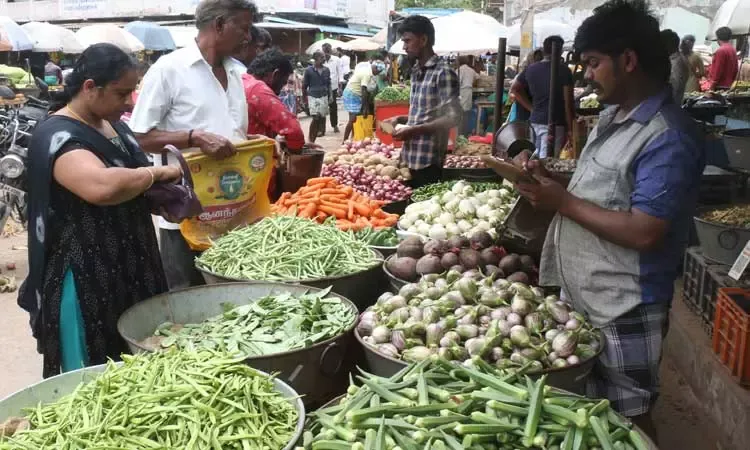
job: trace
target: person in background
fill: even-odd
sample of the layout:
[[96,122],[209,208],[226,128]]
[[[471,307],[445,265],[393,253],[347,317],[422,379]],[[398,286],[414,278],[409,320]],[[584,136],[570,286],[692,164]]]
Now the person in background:
[[459,83],[459,95],[461,106],[463,112],[462,127],[460,133],[467,136],[471,134],[470,119],[470,114],[473,107],[473,88],[479,74],[469,64],[469,58],[464,55],[458,57],[459,65],[458,71]]
[[313,55],[314,64],[308,67],[305,71],[303,81],[303,94],[312,119],[310,124],[308,136],[310,141],[314,143],[319,134],[325,127],[325,121],[328,114],[330,90],[331,89],[330,72],[328,68],[324,66],[325,57],[324,53],[320,51],[316,51]]
[[[248,73],[243,76],[243,83],[248,104],[249,118],[248,134],[258,134],[274,138],[283,138],[287,149],[293,152],[301,151],[305,143],[304,133],[296,115],[291,113],[278,96],[293,72],[293,67],[290,60],[277,49],[270,49],[258,55],[248,66]],[[275,169],[272,174],[268,190],[269,196],[273,202],[277,197]]]
[[[509,122],[520,121],[528,121],[531,115],[531,111],[522,106],[515,98],[515,97],[511,91],[511,97],[513,101],[508,119]],[[543,53],[541,49],[537,49],[532,52],[529,52],[519,68],[522,73],[523,71],[532,64],[543,60]],[[533,103],[533,99],[528,89],[528,86],[524,86],[525,93]],[[515,79],[519,74],[516,74],[512,77]]]
[[349,77],[352,72],[351,63],[351,59],[349,55],[339,46],[336,50],[338,58],[340,63],[339,76],[339,92],[343,93],[345,87]]
[[286,84],[282,88],[281,92],[279,93],[279,97],[284,104],[290,112],[296,116],[297,114],[297,103],[295,83],[296,82],[294,72],[288,78]]
[[[440,59],[434,52],[435,30],[431,20],[423,16],[413,15],[405,18],[400,27],[401,37],[407,57],[416,62],[411,70],[411,89],[409,113],[407,117],[398,116],[388,121],[398,129],[393,132],[394,139],[403,141],[401,158],[410,170],[412,187],[416,188],[439,181],[442,176],[442,166],[447,149],[449,130],[460,123],[461,111],[459,100],[459,83],[457,75],[444,60]],[[401,127],[395,124],[406,125]]]
[[[572,132],[574,116],[573,83],[571,70],[565,64],[558,61],[558,78],[554,84],[558,100],[552,117],[548,118],[550,94],[550,69],[552,54],[552,47],[554,42],[558,43],[558,48],[562,48],[563,40],[560,36],[550,36],[543,41],[543,51],[544,59],[537,63],[532,64],[520,73],[512,85],[511,92],[519,104],[531,112],[530,120],[536,135],[536,142],[540,158],[554,157],[564,144],[567,134]],[[555,125],[555,141],[551,146],[548,140],[548,119]],[[531,99],[526,93],[531,93]]]
[[[339,133],[338,120],[338,112],[337,101],[339,85],[339,82],[341,78],[341,66],[339,57],[333,54],[332,47],[329,43],[325,43],[322,47],[325,58],[324,66],[329,69],[330,79],[330,88],[328,101],[329,103],[329,108],[330,122],[333,129],[334,133]],[[320,136],[324,135],[326,130],[326,126],[324,121]]]
[[687,35],[683,37],[680,46],[680,50],[682,54],[686,59],[688,64],[689,74],[685,90],[687,92],[696,92],[700,91],[700,81],[705,75],[705,68],[703,60],[700,55],[693,51],[693,47],[695,42],[695,37],[692,35]]
[[342,97],[344,109],[349,113],[349,118],[345,129],[343,141],[348,140],[352,132],[354,124],[358,116],[363,115],[365,116],[373,113],[369,110],[370,98],[374,92],[370,86],[370,80],[385,70],[385,64],[381,61],[375,61],[366,66],[358,65],[348,82]]
[[44,82],[49,85],[63,85],[63,77],[62,70],[52,59],[48,57],[44,69]]
[[143,194],[155,183],[176,181],[181,175],[180,167],[168,166],[153,167],[139,147],[135,136],[118,118],[132,105],[130,96],[138,81],[135,61],[116,46],[109,44],[94,44],[82,53],[66,82],[67,105],[52,115],[35,129],[29,145],[29,215],[30,221],[28,250],[29,274],[19,293],[19,305],[31,313],[32,328],[43,357],[43,374],[45,378],[91,365],[103,364],[128,352],[127,344],[117,333],[117,322],[123,312],[136,303],[167,291],[168,287],[161,261],[149,203]]
[[716,32],[716,36],[720,47],[714,52],[710,69],[711,90],[730,88],[737,76],[738,70],[738,60],[736,51],[730,41],[732,37],[732,32],[730,28],[726,27],[720,27]]
[[[198,36],[190,45],[162,57],[150,68],[143,80],[140,94],[129,123],[143,149],[149,152],[160,154],[164,146],[170,144],[182,150],[197,149],[210,156],[221,159],[237,153],[233,143],[246,140],[248,114],[241,77],[247,68],[232,57],[250,44],[250,27],[257,14],[256,6],[248,0],[202,0],[196,8],[195,17]],[[196,253],[191,250],[179,231],[179,225],[159,219],[162,259],[170,289],[204,284],[203,278],[193,265]],[[154,163],[161,166],[161,157],[155,157]],[[177,162],[172,158],[168,158],[171,165]]]
[[271,34],[265,29],[252,24],[250,31],[250,43],[244,50],[238,59],[247,66],[254,60],[256,56],[270,48],[271,48],[273,42]]
[[693,120],[673,100],[669,86],[670,64],[666,50],[659,44],[659,23],[644,0],[610,0],[594,10],[577,31],[573,45],[586,68],[586,77],[594,86],[601,102],[610,106],[599,114],[599,124],[588,139],[568,189],[550,178],[538,160],[524,163],[539,183],[518,183],[519,190],[537,209],[558,212],[548,229],[540,265],[540,286],[562,286],[562,295],[604,333],[604,348],[589,377],[586,395],[591,398],[607,398],[614,409],[629,418],[653,439],[656,435],[650,412],[659,394],[659,367],[675,281],[688,238],[705,161],[704,149]]
[[660,32],[662,42],[669,55],[671,67],[670,76],[670,84],[672,88],[673,100],[681,106],[684,95],[689,74],[689,68],[686,58],[680,53],[679,48],[680,40],[678,35],[672,29],[665,29]]

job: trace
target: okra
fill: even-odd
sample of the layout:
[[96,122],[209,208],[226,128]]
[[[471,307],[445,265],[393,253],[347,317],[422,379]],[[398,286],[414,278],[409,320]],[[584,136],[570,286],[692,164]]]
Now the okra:
[[597,416],[590,416],[589,419],[589,423],[599,443],[603,450],[614,450],[612,442],[610,440],[610,436],[608,432],[604,427],[604,425]]
[[[544,386],[545,388],[546,375],[543,375],[536,383],[533,387],[529,404],[529,411],[524,428],[524,436],[523,443],[528,447],[532,445],[532,442],[536,434],[542,411],[543,398]],[[527,382],[529,379],[527,376]]]

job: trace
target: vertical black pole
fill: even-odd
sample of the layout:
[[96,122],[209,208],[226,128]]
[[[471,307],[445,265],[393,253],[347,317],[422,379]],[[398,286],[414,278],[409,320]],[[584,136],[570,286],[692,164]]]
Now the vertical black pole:
[[561,49],[558,42],[552,42],[552,48],[550,70],[550,78],[549,97],[548,114],[547,157],[556,157],[555,150],[556,134],[555,113],[558,102],[563,100],[558,98],[557,84],[560,61]]
[[503,122],[503,102],[505,71],[506,47],[506,38],[499,38],[498,47],[498,53],[496,67],[496,85],[495,96],[496,94],[494,114],[493,150],[495,147],[495,137]]

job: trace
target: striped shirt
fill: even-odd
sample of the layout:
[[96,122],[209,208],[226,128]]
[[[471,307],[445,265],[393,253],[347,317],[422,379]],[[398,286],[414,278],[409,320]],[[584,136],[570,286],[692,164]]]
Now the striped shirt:
[[[441,116],[448,114],[456,116],[460,115],[459,92],[459,80],[456,72],[451,69],[447,63],[439,59],[437,55],[433,55],[422,68],[415,64],[411,76],[410,106],[407,125],[420,125],[434,120]],[[441,163],[447,148],[449,129],[431,134],[415,135],[403,143],[402,158],[410,169],[417,170]]]

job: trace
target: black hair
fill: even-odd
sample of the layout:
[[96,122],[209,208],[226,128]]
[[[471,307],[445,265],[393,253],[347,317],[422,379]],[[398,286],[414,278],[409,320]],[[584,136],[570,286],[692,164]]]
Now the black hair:
[[266,29],[259,27],[253,24],[250,29],[251,39],[253,45],[262,45],[266,48],[272,44],[272,37],[270,33]]
[[293,71],[293,66],[289,57],[285,56],[278,48],[271,48],[259,54],[250,64],[247,69],[248,73],[260,79],[275,70],[278,70],[282,76],[289,76]]
[[558,43],[558,48],[561,52],[564,41],[562,37],[558,35],[552,35],[543,40],[543,55],[552,55],[552,48],[554,43]]
[[637,54],[639,68],[650,77],[662,83],[668,82],[671,67],[668,55],[663,45],[653,45],[660,42],[659,22],[651,13],[645,0],[610,0],[593,10],[593,15],[585,19],[577,31],[574,42],[575,52],[596,51],[615,57],[629,49]]
[[73,70],[65,79],[65,92],[69,100],[75,97],[80,92],[85,81],[89,79],[93,80],[97,86],[103,87],[112,82],[119,80],[128,70],[137,70],[137,62],[129,55],[117,46],[106,43],[100,43],[91,46],[84,50],[74,65]]
[[427,45],[431,47],[435,44],[435,31],[433,23],[426,17],[419,15],[412,15],[405,18],[401,24],[399,30],[400,33],[410,32],[416,35],[427,37]]
[[719,41],[728,41],[730,40],[732,36],[732,32],[730,28],[728,27],[721,27],[716,30],[716,36]]
[[200,31],[220,18],[227,19],[235,15],[240,12],[249,11],[253,17],[253,21],[258,18],[258,10],[256,6],[252,1],[246,0],[201,0],[197,6],[194,14],[196,26]]
[[670,29],[665,29],[660,32],[662,44],[663,44],[668,54],[671,55],[679,50],[680,41],[679,37],[676,32]]

